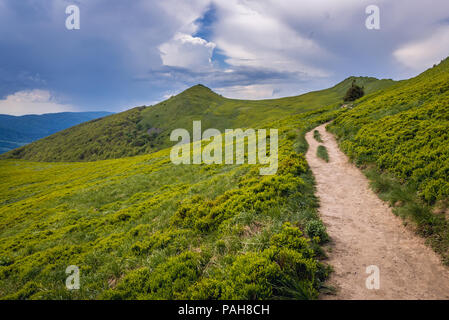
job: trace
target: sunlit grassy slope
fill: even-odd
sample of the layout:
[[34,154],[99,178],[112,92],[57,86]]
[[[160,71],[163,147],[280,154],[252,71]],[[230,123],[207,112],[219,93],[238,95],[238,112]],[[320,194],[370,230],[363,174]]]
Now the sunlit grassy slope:
[[[173,165],[169,158],[170,148],[139,156],[89,162],[34,162],[12,159],[0,161],[0,295],[4,299],[257,299],[279,298],[315,299],[329,270],[319,261],[322,256],[320,245],[327,240],[326,231],[318,216],[313,180],[303,155],[306,147],[304,132],[331,119],[341,112],[340,101],[350,80],[331,89],[298,97],[264,101],[241,101],[225,99],[203,87],[197,86],[153,108],[137,109],[67,130],[22,149],[21,155],[39,160],[74,159],[94,146],[104,148],[99,157],[123,156],[118,152],[123,145],[126,154],[141,153],[144,149],[126,149],[135,139],[126,134],[140,126],[158,128],[190,127],[193,120],[203,120],[203,129],[212,125],[218,129],[250,126],[254,128],[279,128],[279,166],[276,176],[259,176],[259,165]],[[79,266],[81,273],[81,288],[72,292],[65,288],[66,268],[70,265]],[[377,83],[374,79],[364,78],[365,87],[388,86],[392,81]],[[95,140],[102,129],[111,134],[111,141]],[[168,136],[163,132],[153,141],[162,148]]]
[[[42,163],[19,160],[4,160],[0,162],[0,195],[0,294],[2,298],[49,299],[102,298],[124,299],[131,298],[171,299],[224,298],[232,299],[281,298],[316,298],[328,270],[317,260],[321,255],[319,244],[327,239],[326,231],[317,215],[312,179],[301,151],[306,149],[303,137],[304,131],[335,116],[338,111],[332,106],[322,110],[289,117],[270,124],[280,130],[280,161],[277,176],[259,176],[258,165],[174,165],[170,162],[168,149],[151,154],[120,159],[77,163]],[[69,291],[65,288],[65,269],[70,265],[80,266],[81,274],[81,290]]]
[[[369,172],[375,187],[385,199],[390,201],[398,214],[410,217],[418,223],[418,231],[429,238],[434,248],[442,255],[445,262],[449,264],[449,226],[445,212],[447,213],[449,193],[449,59],[447,59],[413,79],[402,81],[387,89],[361,99],[353,107],[340,115],[329,128],[339,137],[343,150],[359,165],[374,165],[378,172],[372,170]],[[432,212],[429,206],[436,206]]]
[[309,111],[341,101],[347,89],[351,86],[352,80],[356,79],[358,84],[365,86],[366,94],[387,87],[395,83],[391,80],[378,80],[374,78],[362,77],[358,78],[349,78],[332,88],[295,97],[271,100],[251,101],[228,99],[221,96],[201,85],[195,86],[172,98],[151,107],[139,107],[101,119],[84,123],[10,152],[0,157],[32,160],[37,161],[85,161],[116,158],[149,153],[170,146],[169,136],[172,130],[178,128],[191,129],[193,120],[202,120],[203,129],[214,128],[221,130],[228,128],[240,128],[250,126],[259,126],[271,121],[287,116]]

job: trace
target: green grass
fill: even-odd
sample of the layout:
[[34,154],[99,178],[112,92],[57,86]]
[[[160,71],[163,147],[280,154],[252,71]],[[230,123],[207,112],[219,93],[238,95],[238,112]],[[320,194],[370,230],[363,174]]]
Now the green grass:
[[449,234],[448,223],[444,216],[433,213],[437,208],[448,208],[449,187],[449,59],[447,59],[413,79],[400,82],[390,87],[367,96],[357,101],[353,108],[342,112],[327,129],[336,134],[342,149],[358,166],[375,168],[367,172],[380,196],[393,203],[401,203],[394,211],[417,224],[418,232],[427,237],[433,248],[440,254],[445,262],[449,262]]
[[334,87],[293,97],[260,101],[227,99],[200,85],[195,86],[171,98],[156,105],[148,107],[142,106],[117,114],[78,125],[0,156],[0,158],[24,159],[34,161],[88,161],[117,158],[145,154],[163,149],[172,146],[169,137],[173,129],[182,128],[192,131],[192,120],[201,120],[203,129],[215,128],[221,131],[228,128],[263,127],[272,122],[287,116],[308,112],[328,105],[339,104],[346,91],[351,85],[353,79],[357,79],[357,83],[365,86],[366,92],[370,92],[391,86],[394,82],[390,80],[382,80],[366,78],[349,78]]
[[421,235],[427,238],[427,242],[437,253],[441,255],[443,263],[449,266],[449,224],[444,214],[444,212],[447,206],[438,209],[442,209],[441,213],[437,213],[435,209],[420,199],[417,193],[416,186],[409,183],[402,184],[392,175],[387,172],[381,172],[377,169],[372,167],[364,170],[365,175],[369,178],[372,189],[378,194],[381,199],[389,203],[392,208],[394,213],[404,219],[405,223],[412,222],[416,227],[416,232]]
[[314,130],[313,135],[315,140],[318,142],[322,143],[323,141],[321,137],[321,135],[319,131],[318,130]]
[[[279,168],[276,176],[259,176],[258,165],[173,165],[169,158],[170,148],[150,154],[119,159],[90,162],[48,163],[19,160],[1,160],[0,165],[0,298],[5,299],[305,299],[316,299],[330,270],[320,261],[323,257],[321,246],[328,238],[325,228],[319,218],[313,178],[302,152],[308,148],[303,134],[317,125],[327,122],[341,112],[339,107],[331,107],[285,117],[268,124],[279,129]],[[65,270],[70,264],[80,267],[81,290],[70,291],[65,288]]]
[[[445,204],[447,175],[448,67],[445,62],[416,78],[395,84],[389,80],[358,78],[357,83],[365,86],[366,96],[355,102],[352,109],[340,108],[341,100],[352,81],[352,77],[332,88],[295,97],[272,100],[252,101],[226,99],[201,86],[196,86],[153,107],[140,107],[96,121],[80,125],[6,154],[6,158],[24,158],[0,160],[0,299],[316,299],[319,293],[329,291],[324,283],[331,269],[322,262],[324,255],[321,247],[329,238],[319,217],[313,177],[303,155],[308,147],[304,134],[317,126],[335,119],[330,129],[336,133],[343,149],[359,166],[373,168],[366,172],[379,195],[394,206],[395,213],[416,223],[418,232],[426,237],[437,252],[446,258],[449,247],[447,221],[440,215],[434,213],[434,204]],[[168,134],[175,128],[191,128],[192,120],[201,120],[204,128],[218,128],[279,128],[279,168],[276,176],[259,176],[259,165],[174,165],[170,162]],[[65,270],[70,264],[79,266],[81,273],[81,290],[69,291],[65,288]],[[146,134],[153,127],[153,135]]]
[[[313,128],[334,118],[341,112],[339,99],[349,84],[349,80],[333,88],[296,97],[261,101],[246,101],[226,99],[201,86],[196,86],[153,107],[141,107],[74,127],[7,154],[3,157],[22,158],[36,161],[10,159],[0,161],[0,298],[5,299],[307,299],[317,298],[330,269],[319,261],[325,256],[320,246],[329,239],[317,212],[318,203],[314,193],[314,181],[303,154],[308,149],[304,134]],[[276,175],[261,177],[258,165],[173,165],[169,159],[168,134],[173,128],[190,128],[193,120],[201,120],[204,128],[213,127],[221,130],[234,127],[275,128],[279,130],[279,167]],[[65,288],[65,270],[70,264],[79,266],[81,273],[81,290],[69,291]],[[378,80],[366,77],[367,86],[378,84]],[[146,133],[149,128],[154,128],[152,136]],[[392,81],[379,81],[386,86]],[[84,162],[59,162],[63,160]]]
[[317,148],[317,153],[316,151],[317,156],[327,162],[329,162],[329,157],[328,152],[326,147],[322,145],[319,145]]
[[[6,154],[0,164],[0,299],[316,299],[319,293],[329,291],[324,283],[331,269],[322,262],[324,255],[321,245],[329,239],[319,215],[313,177],[303,155],[308,149],[305,133],[336,118],[330,129],[336,133],[343,148],[358,165],[373,167],[375,171],[367,171],[375,190],[395,207],[395,213],[416,222],[420,233],[427,236],[434,249],[445,257],[448,249],[447,222],[432,212],[432,205],[446,200],[447,164],[447,87],[447,62],[416,78],[395,84],[390,80],[358,78],[357,83],[365,87],[366,96],[355,102],[352,109],[340,108],[341,100],[354,78],[350,78],[332,88],[295,97],[260,101],[244,101],[223,98],[202,86],[196,86],[153,107],[141,107],[74,127]],[[192,120],[201,120],[204,128],[275,128],[279,129],[279,166],[277,175],[261,177],[257,165],[174,165],[170,162],[168,134],[175,128],[191,128]],[[65,288],[66,269],[70,264],[80,267],[81,290],[70,291]]]

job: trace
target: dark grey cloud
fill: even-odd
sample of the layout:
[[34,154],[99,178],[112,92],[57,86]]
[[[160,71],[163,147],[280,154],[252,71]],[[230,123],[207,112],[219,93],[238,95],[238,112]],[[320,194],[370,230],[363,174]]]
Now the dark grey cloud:
[[[442,0],[423,1],[415,0],[376,0],[381,12],[381,29],[373,31],[365,29],[365,7],[373,1],[363,0],[275,0],[253,1],[223,0],[133,0],[47,0],[0,0],[0,100],[23,91],[29,92],[17,96],[34,96],[32,90],[48,91],[56,102],[83,110],[103,109],[114,111],[159,100],[168,93],[175,93],[197,83],[202,83],[227,95],[241,96],[254,93],[256,97],[284,96],[327,87],[352,75],[363,75],[399,79],[417,74],[449,53],[449,2]],[[68,31],[65,27],[65,7],[70,4],[78,5],[81,11],[81,30]],[[161,48],[168,51],[165,56],[161,54]]]

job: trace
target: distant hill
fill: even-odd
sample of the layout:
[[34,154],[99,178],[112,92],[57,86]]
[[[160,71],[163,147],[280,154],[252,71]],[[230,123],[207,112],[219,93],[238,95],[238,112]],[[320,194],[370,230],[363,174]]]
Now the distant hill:
[[228,128],[239,128],[247,126],[260,126],[268,121],[296,114],[314,110],[319,107],[334,104],[341,101],[354,80],[360,85],[364,87],[367,94],[392,85],[395,81],[389,80],[380,80],[369,77],[351,77],[331,88],[305,94],[299,96],[267,100],[239,100],[222,97],[203,85],[197,85],[154,106],[148,107],[138,107],[97,120],[90,121],[62,131],[26,146],[14,150],[7,153],[2,157],[40,161],[87,161],[118,158],[143,154],[156,151],[170,146],[169,136],[172,130],[178,128],[191,129],[193,120],[201,120],[203,129],[214,128],[221,130]]
[[15,116],[0,114],[0,153],[6,152],[50,135],[57,132],[87,121],[111,115],[113,113],[107,112],[64,112],[60,113],[53,113],[38,115],[33,115]]

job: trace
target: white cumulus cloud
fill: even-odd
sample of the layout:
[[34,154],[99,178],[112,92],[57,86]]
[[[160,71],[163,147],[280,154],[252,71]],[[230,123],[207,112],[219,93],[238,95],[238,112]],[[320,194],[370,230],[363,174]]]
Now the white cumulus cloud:
[[29,114],[36,114],[53,113],[71,111],[76,111],[76,108],[70,105],[58,103],[49,91],[45,90],[36,89],[30,90],[19,91],[13,94],[6,96],[4,99],[0,100],[0,114],[6,114],[19,116]]
[[211,58],[216,45],[212,42],[209,42],[201,38],[192,36],[184,33],[177,33],[171,40],[159,46],[160,53],[163,64],[167,66],[181,67],[194,70],[202,70],[210,68],[212,64]]
[[395,50],[393,54],[396,59],[406,67],[416,70],[424,70],[430,67],[434,64],[447,57],[449,53],[449,26],[444,26],[437,30],[428,38],[408,43]]
[[245,86],[241,85],[231,86],[220,88],[215,88],[216,92],[226,97],[236,99],[247,99],[251,100],[268,99],[274,97],[274,89],[273,85],[267,84],[260,84],[258,85],[249,85]]

